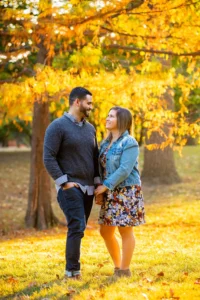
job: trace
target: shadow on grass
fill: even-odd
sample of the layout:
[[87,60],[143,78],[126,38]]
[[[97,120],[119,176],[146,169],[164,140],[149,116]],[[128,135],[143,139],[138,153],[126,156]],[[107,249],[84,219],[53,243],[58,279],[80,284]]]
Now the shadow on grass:
[[[91,280],[85,281],[79,280],[65,279],[65,278],[53,280],[48,282],[44,282],[43,284],[38,284],[34,282],[27,287],[22,290],[15,293],[10,294],[1,298],[0,299],[4,300],[19,299],[29,299],[29,297],[33,296],[33,295],[36,291],[38,294],[37,298],[48,299],[52,299],[52,297],[56,297],[55,298],[60,300],[73,299],[73,296],[78,295],[83,291],[89,289],[91,284],[94,284],[94,279],[97,280],[101,277],[101,282],[98,287],[97,289],[99,293],[103,292],[104,288],[115,283],[115,282],[119,280],[120,279],[116,277],[111,275],[104,275],[100,274],[100,275],[93,276]],[[56,291],[48,291],[50,289],[57,284],[57,287],[62,286],[62,290],[64,284],[66,289],[65,291],[62,295],[58,295],[57,289],[56,287]],[[47,292],[39,297],[39,293],[45,289]]]

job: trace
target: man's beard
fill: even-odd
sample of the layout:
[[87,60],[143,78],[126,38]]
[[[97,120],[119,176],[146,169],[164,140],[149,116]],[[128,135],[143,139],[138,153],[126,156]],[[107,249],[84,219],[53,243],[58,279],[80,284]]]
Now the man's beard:
[[84,117],[89,117],[89,115],[91,111],[92,110],[89,110],[85,108],[82,106],[80,106],[80,112],[84,114]]

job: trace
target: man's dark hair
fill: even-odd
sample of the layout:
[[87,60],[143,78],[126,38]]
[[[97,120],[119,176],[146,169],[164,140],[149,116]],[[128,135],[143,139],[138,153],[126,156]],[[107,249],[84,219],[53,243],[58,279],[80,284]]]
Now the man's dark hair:
[[71,106],[77,98],[80,100],[84,100],[88,94],[89,95],[92,96],[92,93],[88,90],[82,87],[76,87],[70,92],[69,99],[69,105]]

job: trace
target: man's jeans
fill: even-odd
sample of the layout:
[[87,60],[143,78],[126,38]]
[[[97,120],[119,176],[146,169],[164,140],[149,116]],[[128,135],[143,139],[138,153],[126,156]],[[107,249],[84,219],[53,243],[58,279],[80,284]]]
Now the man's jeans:
[[88,196],[86,191],[85,195],[79,188],[73,187],[65,190],[59,189],[57,199],[59,204],[65,215],[67,221],[68,227],[66,246],[66,271],[75,271],[80,270],[80,254],[81,240],[84,235],[84,231],[92,208],[93,200],[93,196]]

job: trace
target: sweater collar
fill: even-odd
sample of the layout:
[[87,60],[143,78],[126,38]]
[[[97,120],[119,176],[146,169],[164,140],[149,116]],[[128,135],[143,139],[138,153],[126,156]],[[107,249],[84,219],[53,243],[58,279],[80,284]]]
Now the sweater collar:
[[86,120],[84,118],[82,121],[78,122],[73,115],[67,112],[64,112],[64,115],[68,118],[74,123],[77,125],[82,126],[85,124]]

